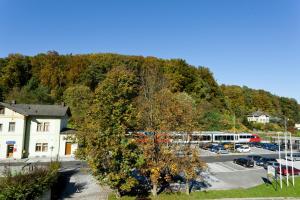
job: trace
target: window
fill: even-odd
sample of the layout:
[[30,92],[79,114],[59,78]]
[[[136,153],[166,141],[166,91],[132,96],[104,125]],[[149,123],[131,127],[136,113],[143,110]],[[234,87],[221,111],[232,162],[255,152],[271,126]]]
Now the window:
[[2,130],[3,124],[0,124],[0,133]]
[[227,138],[228,142],[230,140],[234,140],[234,136],[232,135],[228,135]]
[[182,140],[183,139],[182,135],[176,135],[172,136],[173,140]]
[[37,123],[37,131],[40,132],[42,131],[42,123]]
[[42,150],[43,152],[47,152],[48,150],[48,143],[43,143],[42,146]]
[[42,143],[36,143],[35,151],[37,152],[41,152],[42,148]]
[[198,141],[200,137],[197,135],[193,135],[192,138],[193,141]]
[[0,107],[0,114],[3,114],[1,115],[5,114],[5,108],[4,107]]
[[204,135],[202,139],[204,141],[210,141],[211,139],[212,138],[208,135]]
[[41,122],[43,123],[38,122],[37,125],[37,132],[48,132],[49,131],[49,127],[50,123],[48,122]]
[[35,151],[38,152],[47,152],[48,150],[48,143],[36,143]]
[[48,132],[49,130],[49,122],[45,122],[44,125],[44,130],[42,131]]
[[14,132],[15,130],[15,122],[9,122],[9,130],[7,131],[11,132]]

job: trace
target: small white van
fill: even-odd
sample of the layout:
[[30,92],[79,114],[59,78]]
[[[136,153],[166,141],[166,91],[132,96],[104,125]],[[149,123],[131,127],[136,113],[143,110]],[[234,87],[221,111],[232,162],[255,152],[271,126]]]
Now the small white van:
[[[293,159],[293,161],[300,161],[300,153],[293,153],[292,155]],[[291,162],[292,158],[291,160],[291,155],[289,152],[287,155],[287,160],[290,160]]]

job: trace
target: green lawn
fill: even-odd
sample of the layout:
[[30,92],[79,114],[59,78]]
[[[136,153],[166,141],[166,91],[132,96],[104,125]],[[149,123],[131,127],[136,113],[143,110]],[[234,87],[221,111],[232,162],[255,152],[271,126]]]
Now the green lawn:
[[[189,196],[183,193],[167,194],[162,194],[155,198],[151,197],[148,199],[171,200],[189,200],[208,199],[231,198],[236,198],[259,197],[300,197],[300,177],[295,178],[295,187],[291,186],[287,188],[284,185],[281,191],[278,184],[278,191],[275,190],[275,183],[272,185],[267,185],[263,184],[252,188],[246,189],[223,190],[218,190],[203,192],[205,191],[199,192],[192,192]],[[132,200],[136,199],[136,197],[123,197],[122,200]],[[111,195],[109,199],[112,200],[116,199],[114,195]],[[284,184],[286,182],[283,182],[283,186]]]

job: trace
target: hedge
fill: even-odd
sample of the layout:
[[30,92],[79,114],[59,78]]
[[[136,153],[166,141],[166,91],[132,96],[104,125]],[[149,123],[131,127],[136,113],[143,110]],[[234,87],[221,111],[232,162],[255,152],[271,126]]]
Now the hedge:
[[53,162],[49,167],[45,168],[46,167],[40,168],[36,168],[32,171],[28,172],[20,172],[13,175],[10,170],[7,170],[4,177],[0,178],[0,200],[31,200],[36,199],[42,195],[46,191],[55,183],[57,179],[58,173],[59,164]]

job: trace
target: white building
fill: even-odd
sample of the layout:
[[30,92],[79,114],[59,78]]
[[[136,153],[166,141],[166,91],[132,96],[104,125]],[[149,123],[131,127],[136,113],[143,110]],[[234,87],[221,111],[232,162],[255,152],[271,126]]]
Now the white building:
[[298,130],[300,130],[300,124],[295,124],[295,128]]
[[266,124],[264,123],[269,123],[270,121],[270,117],[269,115],[259,111],[258,111],[256,112],[255,112],[249,115],[248,116],[247,118],[248,122],[253,122],[262,123]]
[[7,103],[0,102],[0,159],[11,158],[18,159],[30,157],[64,157],[73,156],[75,151],[77,148],[77,144],[73,143],[70,139],[74,136],[74,131],[67,128],[68,119],[71,114],[69,108],[63,105],[38,105]]

